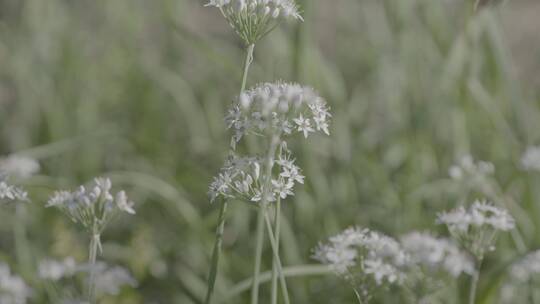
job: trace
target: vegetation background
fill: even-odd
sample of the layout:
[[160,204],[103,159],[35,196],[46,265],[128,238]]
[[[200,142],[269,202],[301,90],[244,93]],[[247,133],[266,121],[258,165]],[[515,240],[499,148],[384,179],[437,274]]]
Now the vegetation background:
[[[53,189],[73,187],[98,175],[110,176],[115,184],[125,187],[136,202],[137,217],[123,217],[103,234],[104,260],[130,268],[140,285],[102,303],[202,303],[218,211],[206,198],[207,187],[227,154],[229,136],[222,118],[239,85],[244,48],[216,9],[203,8],[203,0],[150,0],[78,1],[56,0],[0,0],[0,155],[18,152],[40,159],[43,171],[26,185],[34,202],[14,214],[14,209],[0,208],[0,258],[31,283],[35,278],[36,264],[41,258],[73,256],[84,262],[87,252],[85,235],[57,211],[43,208]],[[319,137],[293,148],[308,180],[284,206],[283,247],[285,266],[314,264],[309,255],[317,242],[351,225],[367,226],[395,236],[414,230],[436,229],[441,235],[446,232],[433,224],[436,214],[476,195],[448,183],[447,168],[464,153],[496,163],[496,177],[503,193],[517,201],[521,208],[513,211],[530,250],[540,247],[540,175],[519,170],[519,158],[528,145],[540,144],[540,40],[538,34],[539,1],[513,0],[473,15],[470,2],[457,0],[302,0],[305,23],[284,26],[258,44],[248,86],[261,81],[281,79],[312,85],[327,99],[333,110],[332,137]],[[224,303],[248,303],[248,297],[237,284],[251,276],[255,212],[241,203],[231,204],[216,297]],[[290,277],[293,303],[353,303],[353,293],[331,275]],[[507,237],[500,238],[497,254],[488,256],[479,285],[479,303],[495,303],[506,265],[520,256]],[[398,303],[396,292],[381,296],[381,302]],[[271,256],[267,247],[264,266],[270,270]],[[17,232],[25,235],[28,243],[15,242]],[[35,303],[47,303],[46,297],[38,297]],[[460,303],[459,293],[453,301]]]

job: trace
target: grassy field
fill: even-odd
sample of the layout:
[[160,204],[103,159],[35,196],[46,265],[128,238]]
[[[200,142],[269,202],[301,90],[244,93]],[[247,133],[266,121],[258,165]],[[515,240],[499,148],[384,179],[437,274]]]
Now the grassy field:
[[[501,234],[495,251],[486,256],[479,281],[477,303],[497,303],[510,264],[540,246],[540,172],[523,171],[520,160],[527,147],[540,144],[540,84],[538,73],[540,49],[534,1],[509,1],[473,14],[469,2],[421,0],[305,0],[299,1],[305,22],[285,24],[257,44],[247,86],[280,79],[314,86],[332,108],[331,136],[313,136],[308,140],[289,143],[307,180],[283,204],[281,252],[288,279],[291,302],[301,304],[355,303],[353,292],[311,258],[313,248],[322,240],[352,225],[373,228],[395,237],[417,229],[449,235],[443,226],[435,224],[437,213],[483,197],[507,204],[527,251],[517,248],[510,234]],[[73,188],[98,176],[107,176],[132,197],[137,213],[134,217],[120,216],[102,236],[104,261],[127,268],[138,282],[137,288],[124,288],[118,296],[104,298],[101,303],[203,303],[219,209],[207,199],[208,186],[227,157],[230,135],[223,118],[240,85],[245,48],[216,9],[205,8],[202,0],[181,0],[128,1],[0,0],[0,155],[17,153],[39,159],[42,171],[23,183],[32,201],[22,207],[0,206],[0,259],[34,288],[31,303],[53,303],[48,289],[35,277],[40,259],[72,257],[81,262],[87,259],[88,237],[57,210],[44,207],[50,195],[58,188]],[[253,264],[256,211],[241,202],[230,202],[215,295],[216,303],[248,303]],[[495,164],[488,188],[453,182],[447,171],[463,154]],[[372,303],[405,303],[402,294],[393,289],[380,293]],[[448,303],[465,303],[469,286],[465,277],[448,299]],[[272,269],[272,251],[266,245],[262,265],[264,272]],[[261,303],[270,303],[268,285],[261,285]]]

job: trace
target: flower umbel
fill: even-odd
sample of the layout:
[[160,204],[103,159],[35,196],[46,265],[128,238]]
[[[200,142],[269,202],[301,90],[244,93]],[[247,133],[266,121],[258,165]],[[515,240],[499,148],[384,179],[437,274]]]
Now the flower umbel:
[[134,214],[133,203],[129,201],[123,191],[117,193],[115,197],[110,193],[112,185],[110,180],[106,178],[96,178],[89,187],[81,186],[75,191],[71,192],[67,191],[58,191],[50,198],[46,206],[59,208],[75,222],[80,224],[90,233],[94,235],[99,235],[114,216],[120,212],[125,212],[130,214]]
[[302,20],[298,7],[294,0],[212,0],[205,6],[213,6],[219,8],[223,15],[227,20],[231,26],[248,46],[255,43],[275,28],[282,20],[291,19]]
[[31,295],[31,290],[23,280],[19,277],[15,275],[11,274],[10,269],[7,265],[0,262],[0,303],[11,304],[25,304],[27,300]]

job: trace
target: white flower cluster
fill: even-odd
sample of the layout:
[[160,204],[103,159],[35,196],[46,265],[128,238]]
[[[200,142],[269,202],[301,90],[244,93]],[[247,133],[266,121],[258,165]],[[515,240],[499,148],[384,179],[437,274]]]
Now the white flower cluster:
[[77,190],[72,192],[66,191],[58,191],[50,198],[46,206],[59,208],[75,222],[80,224],[91,233],[98,236],[105,228],[112,217],[120,211],[131,214],[135,214],[133,207],[133,202],[129,201],[124,191],[118,192],[114,197],[110,192],[112,185],[110,180],[106,178],[96,178],[93,183],[89,187],[81,186]]
[[515,227],[515,220],[506,209],[499,208],[489,203],[481,201],[475,201],[469,209],[462,207],[456,209],[449,212],[445,212],[438,214],[437,223],[446,225],[451,234],[462,246],[468,250],[478,259],[482,259],[485,252],[494,250],[494,244],[498,231],[509,231]]
[[512,265],[510,270],[510,274],[513,280],[516,280],[524,283],[528,283],[534,276],[540,275],[540,250],[537,250],[528,254],[523,258],[517,262]]
[[306,139],[311,132],[320,131],[329,135],[329,119],[331,115],[325,100],[316,93],[312,88],[290,83],[279,82],[260,84],[254,88],[244,92],[240,96],[237,104],[233,106],[226,118],[227,126],[235,132],[231,142],[233,149],[245,134],[264,134],[268,132],[273,134],[288,135],[294,132],[302,133]]
[[106,263],[100,262],[93,266],[89,264],[77,264],[71,256],[62,261],[52,260],[49,259],[41,261],[39,265],[39,278],[47,280],[58,281],[64,279],[72,279],[78,272],[89,272],[94,269],[96,277],[96,292],[101,295],[117,295],[123,286],[127,286],[136,287],[137,282],[126,269],[118,266],[109,267]]
[[[212,202],[218,197],[242,199],[246,201],[257,202],[261,201],[264,190],[264,182],[267,178],[261,174],[262,159],[254,157],[239,157],[234,155],[229,158],[219,174],[210,185],[209,195]],[[284,199],[290,196],[294,195],[293,190],[296,183],[304,184],[304,177],[301,173],[301,169],[295,165],[295,160],[291,158],[290,153],[283,149],[279,158],[276,162],[279,172],[276,177],[271,179],[271,188],[268,192],[267,202],[274,202],[278,197]]]
[[28,197],[27,192],[26,192],[21,188],[10,184],[4,179],[0,175],[0,204],[2,203],[20,201],[28,201]]
[[521,161],[521,165],[524,170],[529,171],[540,171],[540,146],[531,146],[526,149],[526,150],[522,156]]
[[330,238],[328,243],[321,243],[314,251],[313,258],[324,264],[330,265],[338,275],[354,284],[355,278],[360,277],[366,278],[371,277],[377,285],[381,285],[385,283],[401,283],[405,276],[403,269],[407,264],[409,259],[407,254],[402,249],[398,242],[387,236],[371,230],[356,227],[347,229],[341,233]]
[[25,304],[27,300],[31,295],[31,290],[23,280],[19,277],[11,274],[8,265],[0,263],[0,303],[5,304]]
[[475,162],[471,155],[466,155],[461,158],[458,163],[450,167],[449,172],[450,177],[455,180],[462,180],[468,178],[482,178],[491,175],[495,172],[495,168],[493,164],[489,162],[483,161],[479,161]]
[[205,6],[213,6],[219,8],[231,26],[248,45],[256,42],[270,31],[283,19],[293,19],[302,20],[298,7],[294,0],[212,0]]
[[38,274],[41,279],[51,280],[54,281],[58,281],[64,278],[72,277],[79,269],[75,259],[71,257],[66,257],[63,261],[59,261],[50,259],[43,260],[39,263]]
[[473,204],[467,211],[463,206],[448,212],[439,213],[437,220],[438,224],[444,224],[448,226],[449,230],[456,231],[467,232],[471,226],[479,227],[484,226],[488,226],[495,230],[509,231],[515,227],[515,220],[506,209],[499,208],[485,201],[480,201],[476,200]]
[[20,179],[24,179],[28,178],[40,171],[40,165],[35,159],[14,154],[0,159],[0,173],[12,177]]
[[430,233],[416,232],[412,232],[405,235],[400,239],[402,247],[409,255],[412,263],[425,266],[433,270],[442,269],[447,272],[456,277],[463,273],[473,275],[475,272],[474,262],[469,255],[463,252],[451,241],[447,239],[434,237]]

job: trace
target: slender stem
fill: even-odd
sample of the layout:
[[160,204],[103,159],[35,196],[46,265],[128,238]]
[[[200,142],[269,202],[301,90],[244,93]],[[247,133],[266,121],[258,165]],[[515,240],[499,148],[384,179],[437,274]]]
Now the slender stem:
[[253,61],[253,55],[255,46],[256,45],[252,44],[247,47],[245,63],[244,62],[244,67],[242,79],[242,83],[240,91],[240,95],[244,92],[246,85],[248,73],[250,66]]
[[266,209],[264,206],[262,207],[266,222],[270,241],[273,253],[274,258],[276,262],[276,267],[279,274],[280,283],[285,304],[290,304],[289,296],[288,294],[288,290],[283,272],[281,261],[280,259],[276,240],[273,234],[271,222],[266,211]]
[[219,222],[218,226],[216,230],[216,234],[215,241],[212,254],[212,262],[208,280],[208,287],[205,302],[205,304],[210,304],[211,300],[214,289],[215,284],[217,275],[217,270],[219,262],[219,258],[221,254],[222,243],[225,224],[225,217],[228,201],[224,200],[221,205],[219,216]]
[[[274,233],[276,240],[276,247],[279,254],[280,240],[280,228],[281,206],[281,199],[282,198],[278,197],[275,207],[274,229]],[[277,282],[278,280],[278,276],[277,263],[275,257],[273,259],[272,273],[271,292],[271,304],[277,304],[277,300],[278,286]]]
[[[224,201],[221,207],[218,226],[216,234],[216,239],[214,245],[212,256],[212,262],[208,280],[207,292],[205,300],[205,304],[210,304],[214,290],[217,274],[219,262],[219,257],[221,253],[222,243],[222,238],[225,224],[226,216],[227,203],[228,202]],[[245,90],[249,68],[253,60],[253,54],[255,45],[253,44],[247,47],[246,59],[244,65],[240,94]]]
[[90,304],[95,304],[95,294],[96,264],[96,259],[97,255],[98,247],[100,247],[100,234],[94,234],[91,239],[90,243],[89,252],[90,277],[88,283],[88,300]]
[[251,294],[251,304],[258,304],[258,300],[260,280],[259,279],[261,264],[263,248],[264,240],[264,211],[262,207],[258,211],[256,234],[256,248],[254,265],[253,280]]
[[360,304],[364,304],[364,302],[362,298],[356,289],[353,289],[357,298],[357,299],[359,303]]
[[255,255],[253,280],[251,298],[251,304],[258,304],[259,279],[261,258],[262,258],[262,252],[264,233],[264,226],[265,210],[268,204],[269,191],[271,183],[271,177],[274,160],[275,155],[279,141],[279,136],[276,135],[271,138],[269,149],[265,162],[265,170],[262,193],[262,196],[258,212],[257,228],[256,233],[256,255]]
[[475,303],[477,287],[479,279],[481,266],[482,262],[482,259],[479,259],[477,265],[478,265],[476,270],[472,277],[471,282],[469,297],[469,304],[473,304]]
[[23,202],[16,204],[16,219],[14,225],[14,232],[15,248],[17,255],[17,261],[18,265],[25,277],[32,277],[32,260],[31,253],[30,244],[27,237],[26,226],[26,207]]

